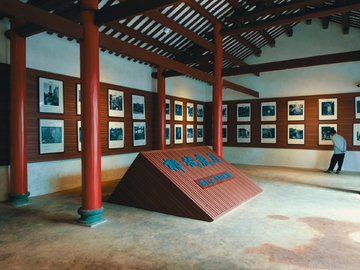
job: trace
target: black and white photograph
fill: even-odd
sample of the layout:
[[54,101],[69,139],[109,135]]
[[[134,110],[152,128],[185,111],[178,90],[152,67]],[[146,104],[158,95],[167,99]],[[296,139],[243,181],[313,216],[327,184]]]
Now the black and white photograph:
[[133,145],[136,146],[145,146],[146,144],[146,123],[144,122],[133,122]]
[[183,125],[181,124],[174,124],[174,144],[182,144],[183,142]]
[[261,102],[261,121],[276,121],[276,102]]
[[124,148],[124,122],[120,122],[110,121],[108,123],[108,148],[111,149]]
[[356,146],[360,146],[360,123],[354,123],[353,126],[353,145]]
[[261,125],[261,143],[276,143],[276,124],[272,124],[270,125]]
[[81,121],[78,120],[77,123],[77,147],[79,152],[81,152]]
[[81,86],[78,82],[76,85],[76,104],[77,108],[76,109],[77,115],[81,115]]
[[124,92],[122,91],[110,89],[108,89],[108,116],[111,117],[124,117]]
[[52,119],[39,119],[39,136],[40,154],[53,153],[57,153],[64,152],[64,120]]
[[177,121],[183,121],[183,102],[181,101],[174,100],[174,120]]
[[194,141],[194,126],[190,124],[189,124],[187,125],[186,126],[186,143],[193,143]]
[[288,101],[288,121],[304,121],[305,119],[305,101],[303,100],[295,100],[293,101]]
[[360,96],[356,97],[355,98],[355,117],[356,119],[360,119]]
[[287,140],[288,144],[301,144],[301,145],[305,144],[305,125],[303,124],[300,124],[296,125],[288,125],[288,136]]
[[337,128],[337,124],[319,124],[319,145],[333,145],[330,134],[331,130],[335,130],[334,129],[338,132]]
[[165,99],[165,110],[166,120],[171,120],[170,111],[170,99]]
[[237,143],[251,143],[251,125],[237,125]]
[[186,110],[187,112],[186,117],[186,121],[190,121],[188,122],[194,121],[194,104],[192,103],[187,102],[186,105]]
[[223,140],[221,141],[225,142],[228,142],[228,127],[227,125],[223,125],[222,128],[222,136]]
[[197,142],[203,142],[204,137],[203,134],[203,125],[197,125]]
[[240,103],[238,104],[237,105],[237,121],[240,122],[247,122],[251,121],[251,103]]
[[223,104],[222,107],[222,120],[223,122],[227,122],[228,116],[228,106],[227,104]]
[[64,96],[63,89],[63,81],[55,80],[39,77],[39,113],[49,113],[64,114],[64,104],[63,100]]
[[319,120],[337,120],[337,98],[333,98],[331,99],[319,99]]
[[132,95],[132,119],[135,120],[145,120],[145,97],[143,96],[136,95]]
[[170,143],[171,139],[170,141],[171,133],[171,124],[166,124],[165,130],[166,132],[166,145],[170,145],[171,141]]
[[204,106],[201,104],[197,104],[197,122],[203,122],[204,120]]

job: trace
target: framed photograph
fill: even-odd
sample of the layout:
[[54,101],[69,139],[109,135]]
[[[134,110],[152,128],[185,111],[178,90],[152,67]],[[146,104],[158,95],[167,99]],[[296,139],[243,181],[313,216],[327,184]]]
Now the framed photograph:
[[298,125],[288,125],[288,134],[287,143],[290,144],[301,144],[301,145],[305,144],[305,137],[304,139],[305,133],[305,126],[304,124],[300,124]]
[[174,144],[182,144],[183,142],[183,125],[181,124],[174,124]]
[[166,145],[170,145],[171,128],[171,124],[166,124],[165,130],[166,132]]
[[197,142],[203,142],[204,138],[203,133],[203,125],[197,125]]
[[133,145],[136,146],[145,146],[146,144],[146,123],[144,122],[133,122]]
[[360,96],[356,97],[355,98],[355,117],[356,119],[360,119]]
[[356,146],[360,146],[360,123],[354,123],[353,126],[353,145]]
[[79,152],[81,152],[81,121],[78,120],[77,123],[77,147]]
[[337,120],[337,98],[333,98],[331,99],[319,99],[319,120]]
[[187,111],[186,117],[186,121],[194,121],[194,104],[192,103],[186,103],[186,109],[187,107],[186,111]]
[[222,107],[222,120],[223,122],[227,122],[228,116],[228,106],[227,104],[223,104]]
[[224,142],[228,142],[228,129],[227,125],[223,125],[222,127],[222,131],[223,137],[222,135],[223,141]]
[[203,122],[204,120],[204,106],[201,104],[197,104],[197,122]]
[[237,125],[237,143],[251,143],[251,125]]
[[143,96],[136,95],[132,95],[132,119],[135,120],[145,120],[145,97]]
[[288,121],[304,121],[305,119],[305,100],[296,100],[294,101],[288,101],[288,106],[287,110],[288,114]]
[[81,86],[78,82],[76,85],[76,109],[77,115],[81,115]]
[[276,121],[276,102],[261,102],[261,121]]
[[64,114],[64,102],[63,97],[64,99],[63,86],[63,81],[56,80],[39,77],[39,113],[51,113]]
[[124,148],[124,122],[120,122],[110,121],[108,123],[108,148],[111,149]]
[[170,111],[170,99],[165,99],[165,110],[166,120],[171,120]]
[[39,119],[39,136],[40,154],[56,153],[60,153],[64,152],[64,120],[52,119]]
[[122,91],[110,89],[108,89],[108,116],[111,117],[124,117],[124,92]]
[[246,122],[251,121],[251,103],[240,103],[238,104],[237,105],[237,121],[240,122]]
[[177,121],[183,121],[183,102],[181,101],[174,100],[174,120]]
[[192,125],[188,125],[190,124],[186,125],[186,143],[193,143],[194,141],[194,126]]
[[261,143],[272,143],[276,144],[276,124],[273,124],[269,125],[261,125]]
[[319,124],[319,145],[333,145],[332,141],[331,140],[330,131],[334,129],[337,131],[337,124]]

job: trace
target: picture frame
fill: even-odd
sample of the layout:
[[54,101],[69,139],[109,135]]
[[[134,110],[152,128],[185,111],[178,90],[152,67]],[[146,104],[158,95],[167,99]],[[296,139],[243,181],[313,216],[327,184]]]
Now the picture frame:
[[356,96],[358,97],[355,97],[355,119],[360,119],[360,96]]
[[287,111],[288,121],[304,121],[305,119],[305,100],[292,100],[287,102]]
[[77,123],[77,148],[78,152],[81,152],[81,146],[82,148],[81,139],[81,120],[78,120]]
[[251,103],[238,103],[237,106],[237,121],[240,122],[247,122],[251,121]]
[[165,99],[165,110],[166,120],[171,120],[170,109],[170,99]]
[[203,104],[197,104],[197,122],[203,122],[204,120],[204,108]]
[[337,98],[331,98],[329,99],[320,99],[318,100],[319,104],[319,120],[337,120]]
[[76,85],[76,111],[77,115],[81,115],[81,86],[78,82]]
[[251,125],[237,125],[237,143],[251,143]]
[[39,113],[45,113],[64,114],[64,100],[63,81],[57,80],[40,77],[38,78],[39,94]]
[[268,125],[261,125],[261,143],[267,143],[276,144],[276,124],[272,124]]
[[108,116],[111,117],[124,117],[124,92],[122,91],[117,90],[113,89],[108,89]]
[[133,122],[133,146],[145,146],[146,144],[146,122]]
[[354,123],[353,126],[353,146],[360,146],[360,123]]
[[223,104],[222,107],[222,120],[223,122],[227,122],[228,118],[228,106],[227,104]]
[[333,145],[330,134],[330,132],[333,128],[334,129],[337,131],[337,124],[319,124],[319,130],[318,128],[319,135],[318,137],[319,141],[319,145]]
[[174,100],[174,120],[177,121],[183,121],[183,102],[181,101]]
[[194,141],[194,126],[191,124],[187,124],[186,127],[186,143],[193,143]]
[[39,144],[40,154],[60,153],[64,153],[64,120],[60,119],[39,119]]
[[110,121],[108,123],[108,148],[111,149],[115,149],[124,148],[124,139],[125,135],[124,130],[124,122]]
[[171,124],[166,124],[165,131],[166,131],[165,135],[166,133],[166,145],[170,145],[171,143],[170,137],[171,135]]
[[276,121],[276,101],[274,102],[261,102],[261,121]]
[[135,120],[145,120],[145,98],[144,96],[136,95],[132,95],[132,119]]
[[227,125],[223,125],[222,128],[222,141],[224,142],[228,142],[228,127]]
[[287,143],[290,144],[304,145],[305,143],[305,125],[303,124],[289,124],[288,126],[287,139]]
[[183,142],[183,125],[181,124],[174,124],[174,144],[182,144]]
[[203,142],[204,138],[203,125],[197,125],[197,140],[195,141],[199,142]]
[[187,111],[186,117],[186,121],[190,122],[194,121],[194,104],[192,103],[187,102],[186,105],[186,113]]

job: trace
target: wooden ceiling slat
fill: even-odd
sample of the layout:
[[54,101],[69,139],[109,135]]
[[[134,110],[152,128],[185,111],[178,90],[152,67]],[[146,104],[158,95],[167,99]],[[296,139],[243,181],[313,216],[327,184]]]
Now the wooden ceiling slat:
[[209,21],[213,23],[211,24],[216,24],[220,21],[197,2],[195,0],[191,0],[187,2],[187,4],[202,16],[208,20]]
[[240,42],[242,44],[246,46],[252,50],[257,56],[260,56],[261,54],[261,50],[259,49],[254,45],[248,41],[244,38],[238,35],[233,35],[235,36],[231,36]]

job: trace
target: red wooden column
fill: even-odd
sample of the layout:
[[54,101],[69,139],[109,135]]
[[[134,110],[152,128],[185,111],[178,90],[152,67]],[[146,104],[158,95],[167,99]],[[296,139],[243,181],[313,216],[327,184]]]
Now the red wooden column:
[[27,129],[26,106],[26,39],[18,36],[15,30],[18,25],[26,23],[25,21],[15,17],[11,19],[10,42],[10,55],[11,59],[10,68],[10,123],[10,194],[8,195],[11,202],[14,206],[20,206],[29,203],[28,197],[29,197],[27,177]]
[[162,74],[165,69],[162,65],[158,67],[157,78],[158,102],[158,149],[161,150],[165,150],[166,148],[166,125],[165,104],[165,78]]
[[216,82],[213,86],[213,149],[219,156],[223,157],[222,129],[222,89],[223,85],[222,74],[222,60],[223,56],[222,47],[222,38],[220,34],[221,27],[221,23],[219,23],[214,26],[214,41],[216,46],[216,50],[214,54],[214,74],[216,78]]
[[82,206],[77,212],[82,216],[77,222],[89,226],[93,226],[105,221],[101,216],[103,210],[101,196],[101,148],[100,125],[100,93],[99,70],[99,33],[98,28],[94,24],[94,10],[98,9],[98,0],[81,0],[81,22],[84,28],[84,37],[80,42],[80,65],[81,87],[81,99],[82,151],[81,155],[82,161]]

